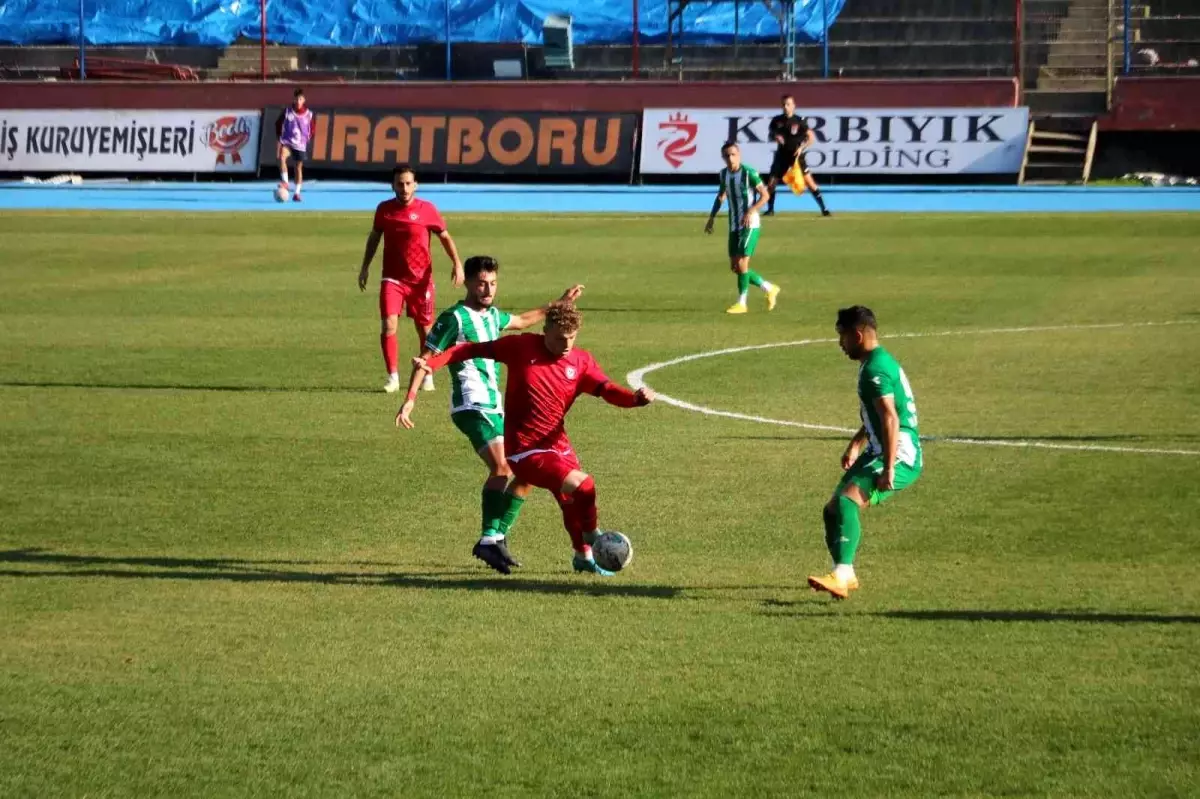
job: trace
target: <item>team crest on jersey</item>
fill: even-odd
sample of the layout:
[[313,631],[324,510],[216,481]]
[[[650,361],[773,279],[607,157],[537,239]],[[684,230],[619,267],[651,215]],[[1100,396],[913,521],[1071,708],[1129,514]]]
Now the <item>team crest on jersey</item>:
[[567,366],[565,370],[566,377],[570,380],[574,380],[577,373],[576,369],[572,366]]
[[409,216],[411,221],[417,221],[419,217],[418,213],[412,212]]
[[679,168],[685,160],[697,152],[697,146],[695,142],[698,132],[698,123],[689,120],[688,115],[682,112],[678,112],[668,116],[667,121],[658,123],[659,130],[665,135],[658,140],[658,146],[663,152],[663,158],[675,168]]

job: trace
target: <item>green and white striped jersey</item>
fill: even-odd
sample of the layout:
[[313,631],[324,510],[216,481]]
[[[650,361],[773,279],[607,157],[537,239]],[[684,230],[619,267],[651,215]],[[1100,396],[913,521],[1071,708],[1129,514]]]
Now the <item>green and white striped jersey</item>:
[[[720,172],[720,186],[728,201],[729,227],[730,232],[740,232],[743,228],[743,218],[748,210],[758,201],[756,187],[764,184],[757,170],[745,164],[741,164],[738,170],[734,172],[724,167]],[[749,228],[756,229],[760,227],[760,216],[755,212],[751,218]]]
[[[440,353],[454,345],[466,342],[478,343],[496,340],[509,323],[512,315],[493,307],[479,311],[472,310],[461,301],[439,315],[428,335],[425,346],[434,353]],[[503,413],[502,397],[499,386],[499,364],[489,359],[476,358],[449,365],[452,380],[451,413],[467,410],[494,413]]]

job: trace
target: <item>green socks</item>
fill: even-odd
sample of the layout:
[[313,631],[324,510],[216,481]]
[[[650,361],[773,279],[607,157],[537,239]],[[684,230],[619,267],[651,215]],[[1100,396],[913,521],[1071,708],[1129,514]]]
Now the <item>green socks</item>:
[[497,530],[500,535],[507,535],[515,522],[526,499],[504,492],[505,504],[503,511],[498,523]]
[[482,491],[482,522],[481,529],[484,536],[497,534],[498,527],[507,505],[506,495],[503,490],[494,490],[485,487]]
[[826,543],[835,565],[852,565],[861,539],[861,530],[859,508],[855,502],[843,496],[839,496],[837,502],[837,511],[833,513],[827,511],[823,514],[826,533]]
[[737,279],[739,302],[745,304],[747,297],[749,285],[753,285],[766,291],[770,290],[771,285],[766,281],[757,272],[749,270],[745,273],[737,273]]
[[514,525],[525,500],[502,490],[489,489],[485,487],[482,492],[482,536],[506,536],[510,529]]

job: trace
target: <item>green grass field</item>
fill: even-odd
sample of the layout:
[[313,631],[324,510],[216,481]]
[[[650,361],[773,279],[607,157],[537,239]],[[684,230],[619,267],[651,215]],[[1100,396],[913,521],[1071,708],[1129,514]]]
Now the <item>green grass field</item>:
[[[471,558],[483,468],[447,418],[446,380],[419,401],[414,432],[391,426],[398,400],[382,393],[376,294],[354,286],[368,216],[4,214],[0,230],[0,797],[257,796],[1195,796],[1200,779],[1200,455],[928,443],[923,480],[865,517],[859,593],[839,604],[807,591],[804,576],[828,569],[819,510],[838,478],[843,434],[700,415],[664,404],[627,412],[582,397],[567,424],[598,489],[602,525],[628,532],[638,553],[630,570],[608,581],[573,574],[556,506],[544,493],[530,500],[511,541],[525,568],[505,579]],[[1194,216],[847,216],[825,221],[810,215],[768,219],[754,267],[784,288],[777,311],[724,316],[733,291],[721,236],[701,236],[702,218],[451,218],[461,252],[501,258],[500,306],[522,311],[585,283],[583,345],[619,380],[638,366],[720,348],[829,337],[838,306],[868,303],[915,388],[925,435],[1200,453],[1200,219]],[[656,390],[710,408],[833,427],[856,426],[855,366],[827,342],[699,359],[648,375]],[[458,299],[438,253],[439,307]],[[995,328],[1127,325],[989,334]],[[962,331],[963,335],[888,339],[889,333]],[[402,328],[402,360],[412,354],[413,334]]]

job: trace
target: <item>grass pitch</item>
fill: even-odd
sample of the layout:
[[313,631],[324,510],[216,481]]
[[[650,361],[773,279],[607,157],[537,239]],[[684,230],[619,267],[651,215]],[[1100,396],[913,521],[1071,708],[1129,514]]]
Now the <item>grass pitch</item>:
[[[568,542],[551,499],[534,494],[511,540],[525,568],[503,579],[471,558],[483,468],[447,418],[446,380],[419,401],[415,432],[391,427],[398,400],[382,394],[376,296],[354,286],[368,216],[6,214],[0,224],[0,796],[668,796],[1193,795],[1200,780],[1200,498],[1197,456],[928,443],[923,480],[865,517],[859,592],[840,605],[807,592],[803,578],[827,567],[819,509],[838,478],[842,434],[704,416],[662,404],[625,412],[582,397],[567,426],[598,487],[602,525],[629,533],[637,553],[631,570],[607,582],[570,573]],[[721,236],[702,236],[703,218],[452,218],[461,252],[501,258],[500,307],[523,311],[585,282],[581,342],[617,380],[644,364],[720,348],[829,337],[838,306],[870,304],[914,386],[925,435],[1200,453],[1200,376],[1194,342],[1200,317],[1200,222],[1183,216],[784,217],[767,220],[754,268],[785,289],[773,314],[752,294],[750,315],[725,317],[734,287]],[[856,426],[855,367],[828,343],[693,360],[649,375],[655,389],[715,409],[836,427]],[[1144,322],[1183,324],[989,333],[985,329]],[[438,253],[439,308],[458,299]],[[965,335],[889,339],[889,333],[947,331]],[[402,329],[402,360],[413,353],[412,331]]]

